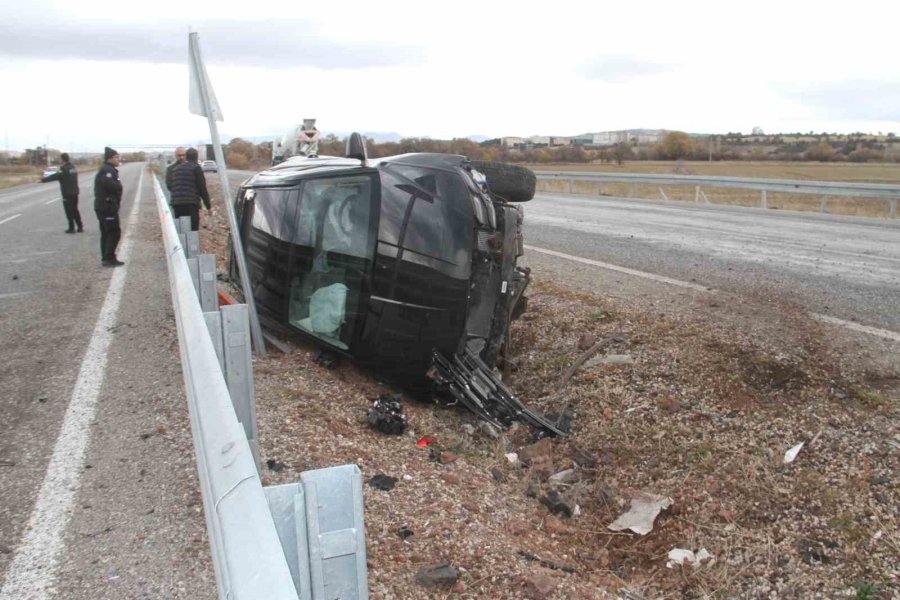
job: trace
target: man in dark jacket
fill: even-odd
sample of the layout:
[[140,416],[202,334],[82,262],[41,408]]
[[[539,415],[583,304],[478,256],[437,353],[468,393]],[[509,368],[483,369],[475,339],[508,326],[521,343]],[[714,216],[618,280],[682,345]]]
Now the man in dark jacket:
[[198,163],[198,153],[196,149],[190,147],[186,152],[186,162],[179,165],[173,170],[170,192],[170,202],[172,206],[175,218],[183,216],[191,216],[191,229],[195,231],[199,230],[199,211],[201,199],[209,212],[211,205],[204,174],[201,167]]
[[53,174],[42,178],[40,182],[59,181],[65,214],[68,221],[68,229],[64,232],[70,234],[76,232],[76,225],[78,232],[83,232],[83,226],[80,214],[78,208],[78,202],[79,190],[77,169],[70,161],[68,153],[62,153],[61,156],[63,163],[57,172]]
[[176,167],[186,161],[186,152],[184,147],[179,146],[175,150],[175,161],[167,167],[165,180],[167,188],[171,193],[172,187],[172,176]]
[[125,264],[116,258],[116,248],[122,235],[119,220],[119,211],[123,189],[117,169],[120,163],[120,154],[109,146],[104,148],[104,163],[97,172],[94,181],[94,190],[95,198],[94,207],[100,226],[100,241],[102,261],[102,266],[113,267]]

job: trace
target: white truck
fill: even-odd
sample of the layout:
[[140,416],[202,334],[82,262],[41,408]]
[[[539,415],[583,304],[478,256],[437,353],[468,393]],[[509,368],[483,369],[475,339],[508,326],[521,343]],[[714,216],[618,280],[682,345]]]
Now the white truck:
[[293,156],[316,156],[318,152],[319,132],[315,127],[316,119],[304,119],[302,123],[297,125],[290,130],[280,139],[276,138],[273,142],[272,164],[276,165]]

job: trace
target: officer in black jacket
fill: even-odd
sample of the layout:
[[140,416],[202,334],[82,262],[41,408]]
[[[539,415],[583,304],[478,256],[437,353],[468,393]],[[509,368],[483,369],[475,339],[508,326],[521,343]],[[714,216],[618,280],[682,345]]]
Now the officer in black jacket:
[[172,206],[175,218],[183,216],[190,216],[192,230],[197,231],[199,227],[199,211],[201,199],[209,212],[211,206],[205,178],[202,168],[198,163],[198,151],[190,147],[186,152],[186,162],[179,165],[173,170],[170,192],[170,202]]
[[94,181],[94,192],[95,196],[94,207],[100,226],[100,241],[102,261],[102,266],[113,267],[125,264],[116,258],[116,248],[122,235],[119,220],[119,211],[123,189],[117,169],[120,163],[120,154],[109,146],[104,148],[104,163],[97,172]]
[[175,161],[167,167],[165,179],[167,188],[171,193],[172,187],[172,178],[175,168],[186,161],[186,149],[180,146],[175,149]]
[[68,229],[64,232],[70,234],[76,232],[75,226],[78,232],[83,232],[83,226],[80,214],[78,208],[78,198],[79,194],[78,175],[76,167],[70,161],[70,156],[66,153],[62,153],[61,156],[63,163],[57,172],[53,174],[42,178],[40,182],[59,181],[65,214],[68,221]]

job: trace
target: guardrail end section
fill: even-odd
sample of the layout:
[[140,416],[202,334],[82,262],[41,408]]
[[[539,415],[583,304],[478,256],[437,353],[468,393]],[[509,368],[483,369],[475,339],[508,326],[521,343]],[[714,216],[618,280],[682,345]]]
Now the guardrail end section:
[[302,600],[312,599],[309,561],[308,539],[306,517],[306,505],[303,487],[298,483],[288,484],[263,488],[281,545],[282,545],[298,597]]
[[310,572],[313,599],[368,600],[368,595],[363,502],[361,473],[357,465],[344,465],[301,473],[301,484],[305,493]]

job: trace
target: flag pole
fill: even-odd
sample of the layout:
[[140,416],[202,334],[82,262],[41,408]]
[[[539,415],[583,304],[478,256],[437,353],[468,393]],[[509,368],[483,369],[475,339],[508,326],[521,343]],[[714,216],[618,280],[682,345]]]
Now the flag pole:
[[258,356],[265,356],[266,351],[253,296],[242,243],[234,211],[227,174],[227,169],[216,123],[218,115],[214,113],[207,84],[206,71],[201,59],[198,36],[198,32],[190,32],[189,37],[189,56],[191,63],[191,76],[195,78],[203,104],[203,111],[208,120],[213,148],[224,197],[224,202],[229,224],[234,254],[238,264],[238,273],[245,301],[248,307],[252,342]]

